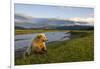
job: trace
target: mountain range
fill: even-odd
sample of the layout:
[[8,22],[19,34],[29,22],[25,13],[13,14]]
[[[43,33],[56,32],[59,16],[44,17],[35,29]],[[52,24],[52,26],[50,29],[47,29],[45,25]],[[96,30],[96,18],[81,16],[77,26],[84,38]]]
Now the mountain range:
[[69,29],[67,30],[72,29],[93,29],[93,23],[85,22],[81,21],[77,21],[65,19],[50,18],[37,18],[24,15],[18,14],[16,14],[14,15],[15,29],[59,29],[63,30],[64,29]]

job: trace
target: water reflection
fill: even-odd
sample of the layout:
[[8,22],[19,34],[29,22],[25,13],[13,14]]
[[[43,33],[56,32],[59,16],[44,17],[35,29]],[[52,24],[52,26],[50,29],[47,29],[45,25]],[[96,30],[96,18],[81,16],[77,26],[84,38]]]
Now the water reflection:
[[[38,33],[34,33],[36,34],[31,34],[17,35],[15,37],[15,49],[17,49],[25,47],[30,46],[32,41],[36,36]],[[56,41],[61,41],[70,39],[70,33],[68,32],[46,32],[45,34],[48,38],[48,42],[46,43]]]

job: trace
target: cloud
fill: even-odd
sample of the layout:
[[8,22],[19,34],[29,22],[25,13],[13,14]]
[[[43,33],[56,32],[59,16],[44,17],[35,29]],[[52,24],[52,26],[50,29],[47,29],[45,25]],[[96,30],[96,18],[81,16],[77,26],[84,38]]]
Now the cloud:
[[88,14],[88,17],[94,17],[94,14]]
[[94,23],[94,18],[90,17],[86,18],[82,18],[77,17],[73,18],[66,19],[69,20],[77,22],[85,22],[90,23]]
[[[24,15],[23,14],[15,14],[15,21],[16,23],[40,23],[41,20],[42,20],[42,23],[44,21],[45,24],[47,21],[48,20],[49,23],[50,23],[50,20],[56,19],[55,20],[63,20],[66,21],[66,24],[67,24],[67,21],[71,21],[72,22],[73,21],[74,23],[78,25],[79,24],[79,25],[94,25],[94,17],[87,17],[85,18],[85,17],[82,18],[82,17],[73,17],[74,18],[60,19],[60,18],[50,18],[49,20],[48,18],[45,18],[45,20],[42,20],[42,18],[41,19],[40,18],[39,19],[34,17],[34,18],[30,16]],[[46,20],[47,19],[47,20]]]
[[33,17],[28,15],[15,13],[14,17],[15,19],[14,18],[15,22],[19,23],[30,22],[32,22],[30,21],[34,18]]
[[33,17],[25,14],[21,14],[15,13],[14,17],[15,15],[15,19],[18,19],[29,20],[33,19]]

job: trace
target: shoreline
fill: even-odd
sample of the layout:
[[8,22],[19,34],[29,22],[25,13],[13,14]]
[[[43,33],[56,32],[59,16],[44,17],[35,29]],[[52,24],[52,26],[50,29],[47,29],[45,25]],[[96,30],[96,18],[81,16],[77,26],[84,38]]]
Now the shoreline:
[[60,32],[58,31],[67,32],[71,32],[68,30],[34,30],[30,29],[32,30],[15,30],[15,37],[17,35],[30,34],[39,33],[52,32]]
[[[74,31],[70,31],[71,35],[71,38],[68,40],[67,41],[72,40],[76,38],[84,37],[89,34],[86,32],[85,34],[83,30],[82,32],[77,31],[79,32]],[[22,56],[22,55],[26,50],[28,46],[26,47],[25,47],[15,50],[15,53],[16,57],[19,56],[17,57],[21,56]],[[49,44],[62,42],[66,41],[67,40],[62,40],[64,41],[56,41],[48,42],[47,45],[48,47]]]

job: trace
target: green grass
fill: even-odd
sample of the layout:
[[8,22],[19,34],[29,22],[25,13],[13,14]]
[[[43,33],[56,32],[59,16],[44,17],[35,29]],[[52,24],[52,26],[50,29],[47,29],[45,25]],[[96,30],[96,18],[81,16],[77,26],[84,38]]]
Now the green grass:
[[[59,31],[61,30],[35,30],[33,29],[29,30],[31,29],[27,30],[17,30],[19,29],[15,30],[15,35],[24,34],[29,34],[36,33],[49,32],[54,32]],[[62,30],[62,31],[66,31],[67,32],[69,30]]]
[[57,42],[53,42],[48,44],[47,49],[48,49],[48,53],[46,54],[41,55],[37,54],[34,54],[29,56],[25,58],[16,58],[15,61],[15,65],[20,65],[35,64],[41,64],[50,63],[69,62],[84,61],[93,61],[94,59],[94,38],[93,31],[71,31],[72,35],[73,34],[71,39],[66,41],[65,39],[65,41]]

